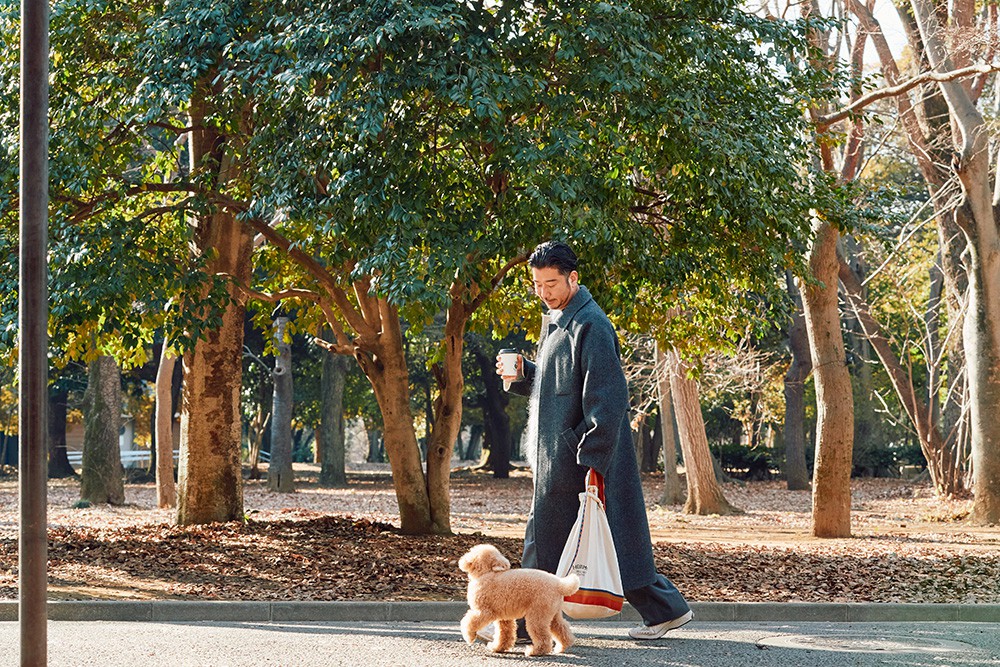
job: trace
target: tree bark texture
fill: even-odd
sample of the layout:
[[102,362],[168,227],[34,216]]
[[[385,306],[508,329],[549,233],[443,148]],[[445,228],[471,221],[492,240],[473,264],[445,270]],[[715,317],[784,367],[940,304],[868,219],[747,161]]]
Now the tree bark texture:
[[839,264],[837,254],[838,233],[832,225],[818,218],[814,223],[814,239],[807,254],[811,278],[817,282],[803,282],[800,288],[802,294],[804,315],[810,346],[817,400],[817,426],[813,484],[813,534],[818,537],[848,537],[851,533],[851,477],[854,423],[852,387],[846,361],[838,304],[838,278]]
[[321,376],[321,391],[322,395],[320,423],[316,436],[317,450],[317,461],[320,465],[319,485],[325,487],[342,487],[347,485],[346,468],[346,451],[344,409],[344,394],[348,369],[351,360],[345,356],[328,351],[323,353],[323,362]]
[[170,354],[166,341],[164,341],[156,374],[155,429],[156,437],[156,468],[155,472],[158,508],[176,508],[177,500],[173,458],[173,377],[177,359]]
[[[229,284],[229,304],[222,315],[219,328],[207,333],[184,358],[177,520],[182,525],[243,520],[240,401],[245,307],[242,296],[234,285]],[[220,210],[197,217],[194,245],[200,254],[212,253],[207,272],[213,276],[228,276],[239,284],[249,283],[253,235],[231,212]],[[210,170],[221,186],[235,178],[239,171],[227,155],[226,138],[204,123],[211,110],[206,106],[207,92],[199,85],[192,97],[189,111],[191,118],[190,147],[192,175]]]
[[277,353],[272,374],[273,384],[271,456],[268,468],[268,488],[272,491],[287,493],[294,492],[295,488],[292,461],[292,417],[294,404],[291,345],[286,339],[286,333],[288,318],[280,316],[275,319],[274,329],[275,345]]
[[[1000,421],[995,414],[1000,401],[1000,231],[997,224],[993,183],[990,171],[990,133],[986,121],[977,108],[968,88],[955,81],[938,83],[952,114],[954,154],[951,163],[961,183],[969,216],[962,229],[968,244],[965,257],[969,284],[967,308],[963,328],[968,375],[974,501],[971,520],[979,524],[1000,524]],[[954,67],[954,59],[963,57],[947,44],[938,18],[936,5],[928,0],[914,0],[912,4],[929,63],[934,69],[949,70]]]
[[357,349],[357,359],[372,385],[382,416],[385,448],[393,473],[393,479],[400,515],[401,531],[406,534],[429,534],[437,532],[437,525],[433,518],[410,406],[409,381],[398,314],[394,308],[383,302],[383,327],[378,341],[367,346],[367,350]]
[[668,358],[657,342],[656,349],[657,367],[660,371],[657,378],[658,394],[659,418],[661,423],[662,445],[664,468],[664,486],[659,502],[664,505],[676,505],[684,503],[684,491],[678,471],[677,461],[678,439],[675,434],[675,423],[672,394],[670,387],[670,371]]
[[462,366],[465,332],[468,316],[461,294],[453,291],[452,303],[448,310],[443,339],[444,353],[443,359],[434,369],[434,375],[437,381],[437,395],[434,401],[434,424],[427,450],[427,488],[435,533],[450,534],[450,482],[451,460],[461,428],[464,377]]
[[784,395],[785,401],[784,436],[786,485],[789,490],[808,490],[810,486],[808,470],[805,454],[806,435],[805,430],[805,383],[812,370],[812,362],[810,354],[808,335],[802,310],[801,296],[790,273],[786,273],[786,286],[795,308],[788,331],[788,343],[792,360],[784,378]]
[[703,515],[717,514],[722,515],[742,513],[727,501],[717,480],[713,464],[713,458],[709,449],[700,403],[697,382],[687,376],[688,367],[674,349],[668,353],[670,360],[670,383],[687,478],[687,500],[684,507],[684,513]]
[[122,411],[120,370],[114,359],[108,356],[101,356],[89,364],[88,383],[84,398],[85,428],[81,480],[81,499],[96,504],[122,505],[125,501],[124,486],[124,473],[121,462],[119,438]]

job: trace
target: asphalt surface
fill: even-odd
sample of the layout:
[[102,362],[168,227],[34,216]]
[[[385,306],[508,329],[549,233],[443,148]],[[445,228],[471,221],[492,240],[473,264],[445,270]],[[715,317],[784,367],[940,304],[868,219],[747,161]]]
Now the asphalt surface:
[[[461,640],[457,620],[453,622],[313,622],[281,623],[226,622],[50,622],[48,629],[48,664],[53,666],[234,667],[267,665],[291,667],[334,666],[467,667],[471,665],[507,665],[625,667],[653,666],[688,667],[754,666],[759,667],[801,667],[896,665],[900,667],[934,667],[968,665],[1000,665],[1000,624],[952,623],[693,622],[659,640],[641,643],[627,638],[628,622],[574,623],[577,643],[563,655],[524,658],[521,646],[506,654],[490,654],[482,642],[469,647]],[[4,664],[17,664],[19,631],[16,623],[0,623],[0,651]]]
[[[1000,610],[991,605],[846,605],[694,603],[695,620],[660,640],[641,642],[629,639],[626,630],[636,623],[630,609],[614,620],[571,622],[578,641],[566,654],[525,659],[520,646],[510,653],[492,655],[483,644],[465,645],[458,626],[465,607],[461,603],[357,604],[308,604],[246,607],[246,603],[174,604],[156,602],[144,607],[152,611],[143,622],[124,618],[138,608],[121,603],[53,605],[47,629],[48,664],[53,666],[150,667],[334,666],[467,667],[471,665],[505,665],[625,667],[651,666],[688,667],[805,667],[895,665],[901,667],[956,667],[962,665],[1000,665]],[[0,664],[18,665],[20,629],[16,620],[0,620]],[[0,609],[2,618],[10,609]]]

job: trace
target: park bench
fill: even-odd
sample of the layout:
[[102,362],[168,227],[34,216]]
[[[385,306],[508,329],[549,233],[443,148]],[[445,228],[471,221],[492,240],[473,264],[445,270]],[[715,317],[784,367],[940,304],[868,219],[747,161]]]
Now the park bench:
[[[120,452],[121,460],[124,467],[134,467],[148,464],[152,455],[149,450],[128,450]],[[67,458],[72,465],[77,466],[82,464],[83,451],[67,451]],[[179,450],[173,450],[173,456],[176,460],[179,455]]]

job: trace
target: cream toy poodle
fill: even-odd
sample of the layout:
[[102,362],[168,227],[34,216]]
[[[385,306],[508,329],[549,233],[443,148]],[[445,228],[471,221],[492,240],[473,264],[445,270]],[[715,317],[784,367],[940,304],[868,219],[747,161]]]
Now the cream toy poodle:
[[564,620],[561,611],[564,596],[571,595],[579,589],[579,579],[574,573],[562,578],[538,569],[512,569],[509,561],[493,545],[481,544],[474,547],[459,560],[459,568],[469,576],[468,595],[469,610],[462,619],[461,626],[464,639],[470,644],[474,643],[478,631],[495,621],[498,630],[487,648],[494,652],[506,652],[514,646],[516,639],[516,620],[523,617],[532,643],[526,650],[526,656],[543,655],[552,652],[555,639],[554,653],[561,653],[573,644],[574,638],[568,623]]

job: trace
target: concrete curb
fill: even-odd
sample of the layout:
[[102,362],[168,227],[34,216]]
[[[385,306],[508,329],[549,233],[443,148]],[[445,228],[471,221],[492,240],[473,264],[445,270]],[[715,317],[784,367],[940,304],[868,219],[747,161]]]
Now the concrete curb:
[[[392,621],[458,621],[468,608],[464,601],[400,602],[335,601],[328,602],[204,601],[49,601],[48,616],[51,621],[203,622],[254,622],[258,623]],[[773,603],[691,602],[695,620],[717,622],[932,622],[939,621],[1000,623],[1000,604],[820,603]],[[0,600],[0,621],[16,621],[18,617],[18,602]],[[639,615],[627,604],[621,614],[607,620],[618,621],[639,621]]]

